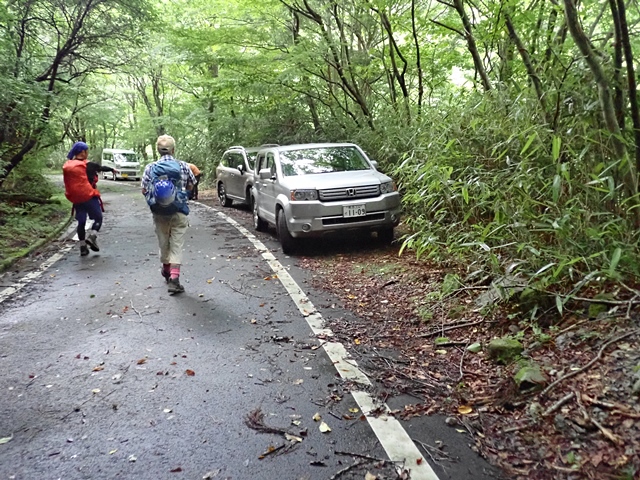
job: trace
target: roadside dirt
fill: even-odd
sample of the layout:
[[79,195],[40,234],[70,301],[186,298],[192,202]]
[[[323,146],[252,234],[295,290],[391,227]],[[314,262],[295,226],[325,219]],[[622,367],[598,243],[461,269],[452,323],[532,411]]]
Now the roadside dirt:
[[[412,252],[400,253],[400,242],[388,247],[358,241],[306,248],[296,257],[299,265],[313,272],[314,286],[328,291],[340,299],[343,306],[356,314],[357,320],[334,319],[329,326],[374,382],[377,394],[383,399],[407,393],[417,400],[394,414],[406,418],[419,415],[444,414],[450,426],[468,431],[477,451],[512,479],[640,479],[640,291],[630,287],[611,299],[567,305],[562,315],[549,315],[541,326],[515,305],[496,301],[490,279],[477,283],[464,282],[467,272],[458,265],[441,266],[416,259]],[[520,342],[524,351],[511,360],[490,358],[489,345],[492,340],[505,337]],[[251,214],[246,208],[226,208],[225,212],[251,229]],[[215,191],[200,192],[200,202],[217,205]],[[519,370],[524,377],[515,378]]]

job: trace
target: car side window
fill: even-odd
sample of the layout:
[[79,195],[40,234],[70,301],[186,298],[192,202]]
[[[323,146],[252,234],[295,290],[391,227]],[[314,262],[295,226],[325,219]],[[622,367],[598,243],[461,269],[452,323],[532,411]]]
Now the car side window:
[[259,155],[257,158],[256,163],[257,161],[257,172],[261,172],[259,171],[265,168],[266,168],[266,159],[264,155]]
[[236,154],[235,163],[235,167],[238,168],[244,165],[244,157],[242,153],[238,153]]
[[276,173],[276,169],[274,156],[272,153],[268,153],[267,155],[265,168],[269,168],[271,172],[271,174],[273,177]]
[[225,153],[222,158],[221,161],[221,166],[226,167],[230,166],[229,165],[229,154]]

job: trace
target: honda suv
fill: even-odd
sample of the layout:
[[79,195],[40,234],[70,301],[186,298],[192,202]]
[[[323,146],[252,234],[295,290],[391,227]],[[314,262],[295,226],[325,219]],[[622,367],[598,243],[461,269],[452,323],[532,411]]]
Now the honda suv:
[[371,161],[360,147],[351,143],[307,144],[262,148],[257,153],[255,167],[255,181],[251,193],[254,228],[259,231],[266,229],[269,224],[275,226],[284,253],[293,253],[300,238],[322,235],[326,233],[352,230],[375,231],[381,240],[389,243],[393,241],[394,231],[400,220],[401,204],[399,195],[392,179],[378,171],[375,163]]

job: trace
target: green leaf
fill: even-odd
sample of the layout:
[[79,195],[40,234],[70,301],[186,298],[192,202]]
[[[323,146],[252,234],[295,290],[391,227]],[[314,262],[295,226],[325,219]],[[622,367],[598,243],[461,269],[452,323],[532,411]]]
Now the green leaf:
[[5,444],[12,440],[13,438],[13,434],[10,435],[12,436],[0,438],[0,445]]
[[613,273],[616,269],[621,258],[622,252],[622,250],[619,246],[614,252],[610,263],[609,270],[610,273]]
[[560,175],[556,174],[553,181],[552,194],[554,203],[558,203],[557,202],[559,198],[562,185],[562,179]]
[[479,353],[482,349],[482,347],[480,343],[477,342],[472,344],[467,347],[467,350],[473,353]]
[[562,315],[563,311],[563,301],[561,297],[559,296],[555,296],[556,307],[557,307],[559,313]]
[[559,159],[560,155],[561,141],[562,143],[561,137],[556,136],[553,138],[552,147],[552,157],[555,162]]
[[536,131],[529,136],[527,141],[522,149],[520,153],[520,155],[524,155],[524,154],[529,148],[535,139],[537,135]]

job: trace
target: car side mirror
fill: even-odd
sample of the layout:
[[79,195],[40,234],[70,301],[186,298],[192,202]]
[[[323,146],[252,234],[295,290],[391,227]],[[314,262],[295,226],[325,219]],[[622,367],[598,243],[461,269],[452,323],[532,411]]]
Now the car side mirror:
[[245,170],[245,168],[244,164],[239,164],[241,165],[238,165],[237,169],[238,169],[241,175],[244,174]]
[[378,162],[374,160],[371,160],[371,163],[375,169],[378,169]]
[[271,179],[272,178],[272,174],[270,169],[263,169],[259,171],[259,178],[263,180]]

